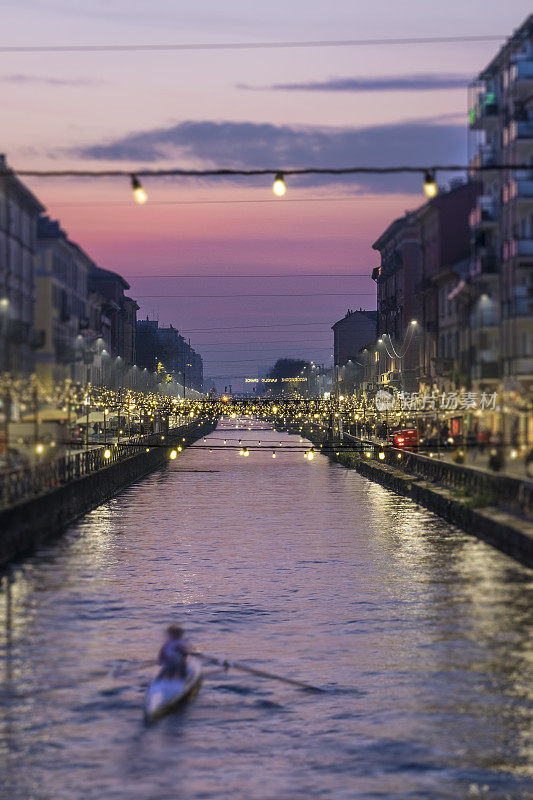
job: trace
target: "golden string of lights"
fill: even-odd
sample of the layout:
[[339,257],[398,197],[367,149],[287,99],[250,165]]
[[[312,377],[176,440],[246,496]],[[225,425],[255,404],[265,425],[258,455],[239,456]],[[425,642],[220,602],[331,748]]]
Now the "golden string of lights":
[[[423,191],[429,199],[434,198],[438,194],[437,174],[451,172],[468,173],[472,168],[467,165],[449,164],[451,165],[419,166],[404,165],[379,167],[375,166],[326,167],[278,168],[239,169],[225,168],[201,169],[170,168],[154,170],[139,168],[134,171],[121,169],[108,169],[100,170],[78,169],[39,170],[30,168],[24,169],[8,169],[0,170],[0,178],[11,175],[22,177],[53,178],[67,177],[100,179],[104,178],[125,177],[130,180],[134,200],[141,205],[148,201],[148,194],[141,181],[141,177],[146,178],[180,177],[185,178],[222,178],[274,176],[272,187],[274,194],[281,199],[287,192],[286,177],[315,176],[339,176],[417,174],[423,177]],[[530,164],[505,164],[477,165],[474,171],[494,170],[509,171],[530,169]]]

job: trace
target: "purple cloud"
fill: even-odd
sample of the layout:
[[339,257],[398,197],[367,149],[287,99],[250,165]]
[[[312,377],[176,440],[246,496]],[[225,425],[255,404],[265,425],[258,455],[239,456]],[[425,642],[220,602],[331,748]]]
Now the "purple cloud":
[[274,84],[262,87],[245,84],[237,84],[237,88],[258,91],[295,91],[318,92],[370,92],[419,91],[438,91],[454,89],[464,89],[471,80],[471,76],[462,74],[450,73],[451,74],[414,74],[373,77],[345,78],[332,78],[325,81]]
[[83,86],[100,85],[101,82],[83,78],[60,78],[41,76],[37,76],[25,74],[12,74],[10,75],[0,75],[0,82],[20,85],[27,84],[44,84],[52,86]]
[[[437,163],[464,163],[466,159],[465,126],[422,120],[376,125],[364,128],[338,128],[281,126],[265,123],[197,121],[185,121],[169,127],[128,134],[108,143],[85,146],[76,150],[76,155],[84,159],[134,162],[138,165],[180,160],[181,164],[193,162],[207,168],[220,167],[236,169],[270,168],[279,169],[314,167],[383,166],[430,166]],[[318,185],[346,183],[357,186],[359,190],[391,192],[418,191],[420,179],[409,175],[358,175],[347,179],[337,176],[306,176],[290,179],[297,185]]]

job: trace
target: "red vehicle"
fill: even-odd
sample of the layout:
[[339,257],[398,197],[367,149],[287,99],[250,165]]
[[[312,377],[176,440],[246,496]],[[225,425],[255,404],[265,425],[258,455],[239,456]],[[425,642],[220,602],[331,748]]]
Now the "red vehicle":
[[420,442],[420,436],[416,429],[409,429],[399,430],[392,434],[391,438],[393,447],[401,448],[411,450],[417,450]]

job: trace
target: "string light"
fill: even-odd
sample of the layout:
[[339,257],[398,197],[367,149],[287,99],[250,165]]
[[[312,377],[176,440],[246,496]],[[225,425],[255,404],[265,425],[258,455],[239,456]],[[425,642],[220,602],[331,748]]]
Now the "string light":
[[[0,177],[12,176],[49,178],[60,177],[86,177],[99,178],[129,176],[136,203],[144,204],[147,200],[147,194],[140,181],[139,176],[162,177],[226,177],[241,176],[246,177],[274,175],[273,191],[276,196],[281,197],[286,193],[285,177],[289,175],[294,176],[311,175],[320,176],[412,174],[419,174],[423,176],[423,190],[429,199],[436,197],[438,193],[436,178],[437,172],[448,173],[452,172],[469,173],[472,169],[467,165],[450,164],[430,167],[415,166],[365,167],[361,166],[336,168],[320,167],[286,169],[282,172],[272,168],[250,169],[239,169],[219,168],[204,170],[173,168],[155,170],[139,169],[135,174],[121,169],[97,170],[41,170],[31,169],[15,170],[7,168],[0,170]],[[499,164],[478,165],[474,170],[479,173],[489,169],[508,172],[531,169],[529,164]]]
[[175,460],[177,456],[177,452],[176,450],[172,450],[170,453],[170,458],[171,460]]
[[147,194],[141,183],[139,179],[136,175],[132,175],[131,178],[132,189],[135,201],[139,204],[144,204],[147,200]]
[[427,170],[424,177],[424,182],[423,186],[425,195],[430,199],[436,197],[438,193],[438,189],[434,170]]
[[281,197],[286,194],[286,185],[284,179],[283,173],[277,173],[277,174],[273,183],[273,191],[276,196]]

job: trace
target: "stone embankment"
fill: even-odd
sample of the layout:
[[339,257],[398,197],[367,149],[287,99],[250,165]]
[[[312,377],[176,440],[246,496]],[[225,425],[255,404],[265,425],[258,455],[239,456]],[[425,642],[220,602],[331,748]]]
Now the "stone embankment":
[[[61,532],[69,525],[92,509],[113,497],[130,485],[168,462],[170,449],[175,445],[184,448],[216,428],[216,422],[212,420],[199,420],[182,427],[171,429],[163,438],[156,434],[143,440],[142,446],[132,445],[128,452],[126,443],[109,447],[111,455],[106,461],[101,451],[90,451],[91,469],[86,468],[84,454],[77,454],[67,466],[58,471],[53,464],[49,465],[49,484],[36,483],[32,491],[28,491],[28,476],[25,477],[23,498],[0,509],[0,566],[29,553],[34,547],[48,538]],[[78,469],[81,461],[84,470]]]
[[304,436],[320,448],[333,460],[398,493],[407,496],[467,532],[485,541],[525,565],[533,568],[533,482],[450,463],[418,454],[376,444],[345,435],[342,445],[332,447],[328,436],[316,426],[299,422],[285,428],[290,432]]

